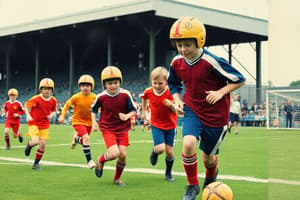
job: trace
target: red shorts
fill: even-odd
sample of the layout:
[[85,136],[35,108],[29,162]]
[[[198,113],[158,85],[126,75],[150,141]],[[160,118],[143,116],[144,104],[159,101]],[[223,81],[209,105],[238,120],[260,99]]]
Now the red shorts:
[[125,146],[129,146],[129,142],[128,133],[116,134],[114,132],[104,131],[106,132],[102,132],[102,135],[106,145],[107,149],[112,146],[115,145],[121,146],[119,145]]
[[77,133],[77,136],[81,137],[86,134],[90,135],[92,128],[91,126],[77,125],[73,125],[73,127]]
[[14,134],[17,134],[20,126],[20,123],[13,123],[5,122],[5,128],[12,128]]

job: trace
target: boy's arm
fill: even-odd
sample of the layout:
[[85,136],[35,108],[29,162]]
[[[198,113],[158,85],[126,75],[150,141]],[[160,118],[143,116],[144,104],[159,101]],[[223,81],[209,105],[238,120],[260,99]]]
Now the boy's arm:
[[58,122],[61,123],[63,122],[67,112],[70,107],[73,103],[72,102],[72,98],[70,98],[65,104],[61,112],[61,115],[59,117]]
[[210,104],[214,104],[220,100],[221,99],[227,94],[239,88],[245,84],[245,81],[238,83],[230,83],[216,91],[211,91],[213,90],[207,91],[206,90],[207,95],[206,97],[206,101]]
[[56,111],[52,111],[47,117],[49,121],[52,119],[52,116],[53,118],[56,113]]
[[26,103],[24,109],[26,116],[26,117],[27,122],[34,120],[33,119],[31,115],[30,116],[30,111],[28,107],[27,108]]
[[141,119],[144,121],[146,118],[146,110],[147,100],[143,98],[142,99],[142,108]]
[[92,125],[92,129],[95,133],[98,129],[98,125],[97,124],[96,117],[97,113],[91,112]]
[[126,114],[122,113],[119,113],[119,116],[122,121],[125,121],[129,119],[137,114],[136,111],[132,111]]

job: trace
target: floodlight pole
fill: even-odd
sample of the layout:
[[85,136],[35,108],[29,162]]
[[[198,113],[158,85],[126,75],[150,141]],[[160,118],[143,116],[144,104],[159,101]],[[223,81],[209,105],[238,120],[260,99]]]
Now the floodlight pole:
[[256,102],[257,104],[261,104],[262,102],[261,103],[262,97],[261,99],[262,95],[261,80],[261,43],[260,41],[256,41]]

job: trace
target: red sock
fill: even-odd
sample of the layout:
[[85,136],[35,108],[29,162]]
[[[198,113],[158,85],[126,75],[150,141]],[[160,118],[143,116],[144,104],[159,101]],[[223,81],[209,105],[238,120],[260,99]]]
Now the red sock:
[[218,159],[216,155],[215,165],[211,167],[209,167],[204,164],[204,165],[206,169],[206,177],[209,178],[213,178],[216,174],[218,162]]
[[38,161],[40,161],[44,153],[44,151],[41,151],[39,148],[36,153],[36,155],[35,159]]
[[108,153],[106,152],[97,160],[101,163],[106,163],[104,162],[108,161]]
[[120,161],[117,161],[116,164],[116,169],[114,179],[115,180],[120,178],[123,171],[125,167],[126,163],[122,164],[118,162]]
[[8,135],[5,135],[4,138],[5,138],[6,146],[10,146],[10,139]]
[[192,156],[191,157],[185,156],[182,152],[182,159],[184,168],[187,176],[188,184],[191,185],[199,185],[199,183],[197,175],[197,157],[196,153]]

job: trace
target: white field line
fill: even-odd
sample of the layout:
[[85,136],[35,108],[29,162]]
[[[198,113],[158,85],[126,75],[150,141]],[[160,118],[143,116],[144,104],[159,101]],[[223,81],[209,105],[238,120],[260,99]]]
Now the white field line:
[[[146,143],[153,143],[153,140],[139,140],[135,141],[131,141],[130,144]],[[71,146],[71,143],[67,143],[69,144],[46,144],[46,147],[51,147],[66,146]],[[10,146],[12,147],[10,148],[17,148],[15,149],[21,148],[25,148],[26,144],[26,143],[23,145]],[[94,145],[99,144],[106,144],[103,142],[95,142],[93,143],[89,143]],[[5,149],[5,147],[0,147],[0,149]]]
[[[218,178],[220,179],[227,180],[242,181],[258,183],[273,183],[289,185],[296,185],[300,186],[300,181],[299,181],[280,179],[271,178],[267,179],[258,178],[246,176],[224,175],[219,175]],[[63,163],[59,162],[49,161],[42,160],[41,163],[42,165],[51,166],[57,166],[72,167],[87,168],[87,165],[82,164],[68,163]],[[166,172],[163,170],[144,168],[125,168],[125,171],[130,172],[138,173],[155,174],[162,174],[162,175]],[[28,164],[32,164],[32,160],[30,159],[26,159],[7,157],[0,157],[0,160],[3,160],[13,162],[12,165],[18,163],[22,163],[28,165]],[[185,176],[185,172],[175,172],[174,170],[173,175],[178,176]],[[105,166],[105,170],[115,170],[115,167],[109,166]],[[204,178],[204,173],[198,174],[199,179],[200,178]],[[0,165],[3,164],[9,164],[7,163],[0,163]]]

